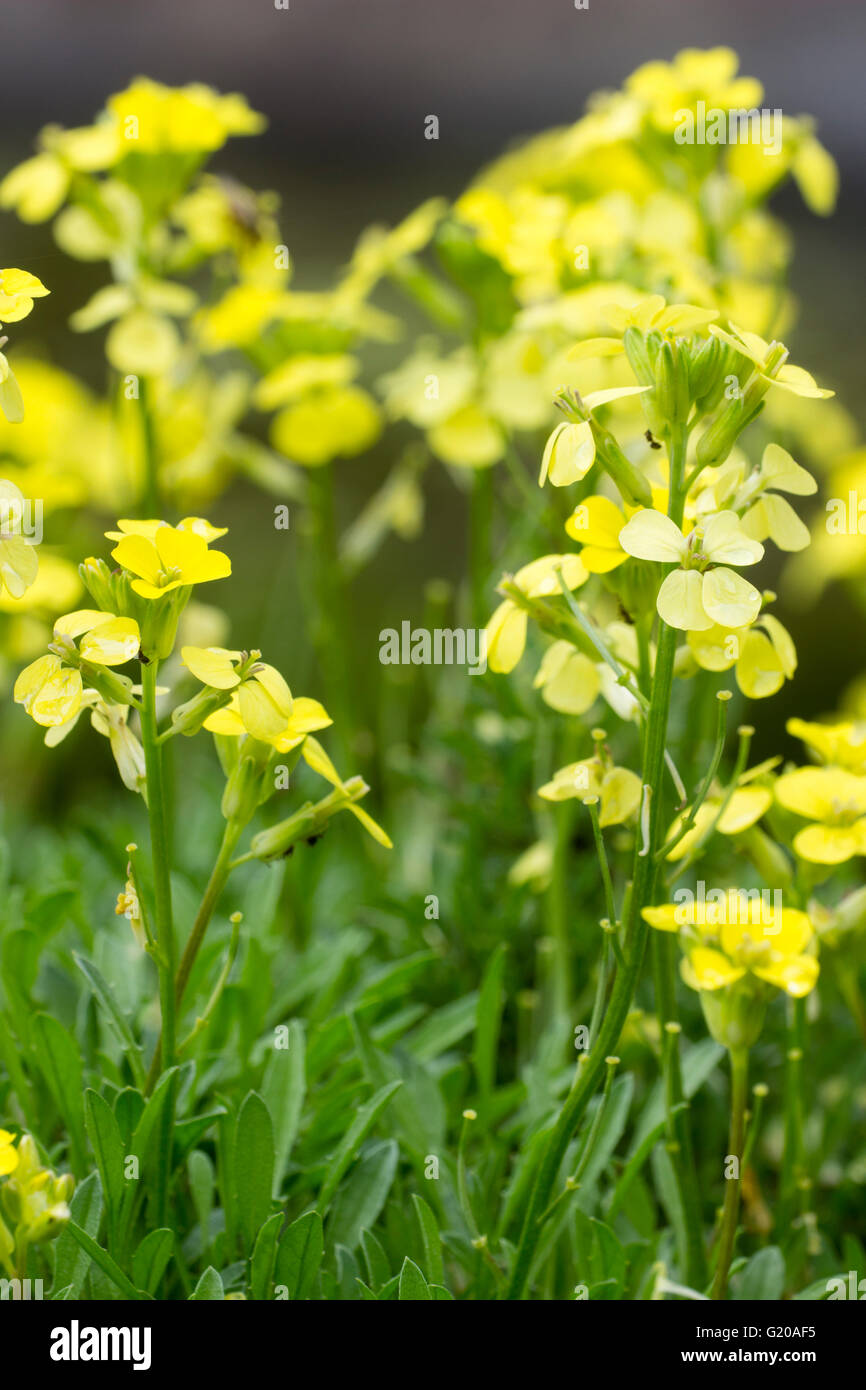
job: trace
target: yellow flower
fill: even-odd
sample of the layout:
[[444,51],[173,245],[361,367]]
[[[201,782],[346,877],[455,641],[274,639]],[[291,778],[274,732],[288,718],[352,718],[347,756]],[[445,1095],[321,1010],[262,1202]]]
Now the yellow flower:
[[603,496],[596,495],[585,498],[576,508],[564,525],[568,535],[583,546],[579,556],[589,573],[603,574],[613,570],[628,559],[628,553],[620,546],[619,535],[626,523],[626,515],[614,502]]
[[677,53],[671,63],[651,61],[638,68],[625,82],[626,90],[644,104],[654,125],[666,133],[674,132],[681,109],[693,105],[701,98],[707,106],[725,109],[751,108],[760,105],[763,95],[762,85],[757,79],[736,75],[740,60],[731,48],[720,46],[709,50],[684,49]]
[[19,1161],[18,1152],[14,1145],[14,1136],[8,1131],[0,1129],[0,1176],[6,1176],[15,1170]]
[[[605,307],[605,315],[612,329],[623,336],[628,328],[635,328],[643,334],[656,333],[687,337],[704,329],[719,317],[719,311],[689,304],[668,304],[662,295],[652,295],[641,299],[630,307],[612,303]],[[576,360],[596,356],[615,356],[625,351],[620,337],[586,339],[571,349],[569,356]]]
[[267,667],[264,681],[257,678],[246,681],[234,692],[228,705],[212,714],[204,721],[204,727],[215,734],[240,737],[246,734],[272,746],[280,753],[285,753],[301,744],[311,732],[328,727],[333,722],[322,705],[318,701],[305,697],[289,698],[287,713],[285,694],[288,688],[273,668]]
[[779,905],[758,890],[710,890],[703,902],[690,895],[687,900],[641,910],[644,918],[654,929],[671,932],[681,931],[686,955],[680,966],[683,979],[693,989],[712,992],[736,983],[749,973],[799,999],[810,992],[818,979],[819,967],[817,959],[807,951],[816,936],[807,913]]
[[565,714],[582,715],[589,709],[601,691],[601,683],[596,663],[589,657],[578,651],[567,641],[556,641],[546,650],[534,681],[534,686],[541,689],[543,700],[552,708]]
[[858,721],[843,721],[825,724],[811,723],[798,718],[791,718],[786,726],[788,732],[802,741],[826,763],[845,769],[850,772],[862,775],[866,774],[866,724]]
[[605,765],[599,757],[577,761],[559,769],[551,780],[538,789],[538,795],[546,800],[558,802],[566,799],[596,797],[600,803],[599,821],[602,827],[625,822],[637,813],[641,799],[641,782],[637,774],[625,768]]
[[42,152],[18,165],[7,174],[0,184],[0,205],[5,209],[14,208],[23,222],[32,224],[50,219],[63,203],[69,186],[69,173],[63,162],[54,153]]
[[271,438],[275,447],[288,458],[306,467],[319,467],[338,457],[350,458],[364,452],[374,444],[381,433],[382,423],[379,407],[369,394],[357,386],[347,385],[317,390],[279,412],[272,423]]
[[[254,738],[267,742],[284,735],[293,713],[293,701],[288,685],[276,668],[258,660],[258,653],[252,652],[252,665],[244,653],[216,647],[206,648],[183,646],[181,653],[183,663],[204,685],[221,690],[236,690],[232,711],[240,720],[245,730]],[[246,669],[243,677],[236,668],[243,664]],[[206,721],[205,727],[212,728]]]
[[[127,535],[135,535],[142,536],[151,541],[155,540],[158,529],[167,524],[160,519],[152,520],[120,519],[117,524],[117,531],[109,531],[104,533],[108,539],[120,541]],[[189,531],[201,537],[208,543],[226,534],[228,527],[216,527],[204,518],[196,517],[186,517],[177,524],[177,530]]]
[[776,797],[781,806],[813,822],[795,834],[793,845],[795,852],[806,861],[823,864],[836,864],[844,862],[856,855],[866,855],[866,776],[859,776],[842,768],[828,767],[798,768],[778,778],[775,788]]
[[[511,599],[506,599],[494,612],[485,629],[489,667],[495,672],[508,673],[518,664],[525,646],[528,614]],[[561,568],[564,582],[570,590],[575,590],[587,581],[589,574],[577,555],[546,555],[521,568],[514,576],[514,583],[530,598],[561,595],[556,569]]]
[[620,545],[631,555],[643,559],[677,564],[681,567],[665,576],[657,596],[657,612],[668,625],[683,630],[707,630],[716,623],[724,627],[746,626],[755,620],[761,608],[761,593],[727,566],[755,564],[763,557],[763,547],[744,533],[735,512],[723,511],[697,523],[687,537],[669,517],[654,509],[642,509],[635,514],[619,534]]
[[140,533],[125,533],[111,554],[117,563],[137,577],[132,582],[132,589],[142,597],[156,599],[177,588],[227,577],[231,574],[231,562],[223,552],[209,550],[206,539],[195,531],[161,524],[156,527],[152,539]]
[[28,316],[32,309],[34,299],[48,295],[50,292],[37,277],[23,270],[12,268],[0,270],[0,322],[6,323],[17,322]]
[[110,97],[106,105],[121,135],[121,151],[154,154],[166,152],[209,152],[220,148],[229,136],[257,134],[265,127],[264,118],[249,108],[244,98],[238,94],[222,95],[203,84],[193,84],[180,88],[172,88],[145,78],[138,78],[124,91]]
[[[727,836],[735,836],[752,827],[768,811],[773,799],[772,792],[764,786],[740,786],[733,793],[727,805],[716,823],[715,830]],[[694,824],[671,850],[666,857],[668,861],[675,862],[686,856],[701,838],[717,816],[722,802],[722,795],[707,796],[694,817]],[[686,817],[684,813],[675,819],[669,830],[669,838],[673,838],[679,831]]]
[[[76,666],[69,665],[60,654],[98,666],[118,666],[137,656],[140,649],[140,632],[135,620],[94,610],[79,610],[58,619],[54,627],[54,644],[56,649],[33,662],[21,672],[14,686],[13,697],[39,725],[49,728],[65,725],[76,718],[81,709],[84,693],[84,684],[81,672]],[[76,637],[83,637],[76,652],[74,641]]]
[[[709,325],[709,332],[755,364],[762,379],[770,386],[778,386],[795,395],[815,399],[823,399],[834,396],[834,391],[819,388],[811,375],[803,368],[787,363],[788,351],[782,344],[769,343],[757,334],[737,328],[732,323],[726,331],[714,323]],[[782,350],[782,365],[770,367],[769,363],[777,348]]]
[[21,672],[14,686],[13,697],[16,703],[22,704],[37,724],[47,727],[64,724],[75,717],[81,706],[83,685],[80,671],[64,666],[60,658],[53,654],[46,654],[32,663]]
[[753,699],[766,698],[776,693],[787,679],[792,679],[797,665],[796,650],[788,632],[772,614],[763,613],[752,627],[734,629],[715,625],[705,630],[689,632],[687,638],[688,647],[701,669],[720,672],[734,667],[737,683],[744,694]]
[[720,469],[716,478],[701,494],[697,503],[698,512],[727,507],[741,515],[741,525],[746,534],[759,541],[771,538],[780,549],[791,552],[804,549],[810,542],[809,531],[786,499],[777,495],[780,491],[800,496],[813,495],[817,490],[817,483],[809,472],[798,464],[787,451],[773,443],[766,446],[759,468],[748,474],[745,462],[733,462]]
[[[548,439],[544,450],[539,476],[539,487],[549,480],[556,487],[567,486],[584,478],[594,463],[596,454],[595,442],[589,420],[574,422],[563,422],[556,427]],[[649,388],[642,386],[625,386],[592,392],[582,398],[583,405],[590,411],[602,405],[627,397],[640,394]]]

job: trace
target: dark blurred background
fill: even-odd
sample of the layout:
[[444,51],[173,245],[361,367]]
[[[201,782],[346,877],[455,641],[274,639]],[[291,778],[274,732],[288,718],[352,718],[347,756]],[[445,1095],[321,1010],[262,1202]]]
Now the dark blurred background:
[[[281,195],[283,228],[301,288],[325,286],[368,222],[394,222],[427,196],[458,194],[478,168],[522,135],[575,120],[593,90],[617,86],[641,61],[670,57],[681,47],[729,44],[739,52],[743,71],[764,81],[766,105],[815,115],[820,136],[840,164],[842,192],[838,211],[829,222],[810,215],[794,190],[777,197],[773,209],[792,227],[796,248],[791,284],[802,305],[792,354],[836,389],[864,425],[861,340],[865,295],[861,243],[866,191],[863,138],[866,7],[857,0],[594,0],[585,11],[566,0],[295,0],[284,11],[269,0],[137,0],[3,0],[4,95],[0,163],[4,170],[27,155],[40,126],[55,120],[71,126],[91,120],[108,95],[142,73],[172,84],[199,79],[226,91],[241,90],[271,123],[263,138],[231,141],[214,166]],[[375,631],[417,610],[426,579],[443,573],[456,580],[466,569],[461,507],[442,470],[435,470],[427,529],[417,547],[390,542],[355,599]],[[860,612],[838,587],[810,614],[785,613],[802,647],[798,683],[756,712],[763,737],[776,740],[785,714],[825,712],[864,663]],[[56,251],[46,228],[25,228],[12,216],[2,216],[3,264],[27,266],[51,284],[53,293],[28,328],[58,361],[100,381],[99,344],[69,335],[66,318],[104,278],[104,267],[72,267]],[[273,581],[281,539],[261,528],[246,548],[259,596]],[[384,450],[348,469],[343,506],[350,514],[388,468]],[[237,488],[231,499],[236,554],[248,522],[254,536],[262,501]],[[249,640],[292,641],[273,605]],[[426,115],[439,116],[440,140],[424,139]]]

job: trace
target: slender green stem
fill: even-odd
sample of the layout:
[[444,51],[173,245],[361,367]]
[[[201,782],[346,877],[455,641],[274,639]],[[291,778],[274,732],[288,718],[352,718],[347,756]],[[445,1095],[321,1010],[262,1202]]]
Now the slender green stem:
[[720,763],[726,739],[726,706],[731,697],[730,691],[720,691],[717,695],[718,705],[716,739],[710,764],[692,803],[687,812],[683,815],[679,830],[657,851],[660,859],[665,858],[694,826],[698,812],[703,804],[715,777]]
[[806,1037],[806,999],[793,999],[789,1005],[787,1060],[785,1082],[784,1145],[777,1222],[779,1229],[785,1229],[795,1217],[799,1185],[804,1175],[803,1168],[803,1071]]
[[736,1159],[736,1176],[728,1178],[723,1209],[717,1263],[711,1293],[712,1300],[722,1300],[726,1297],[728,1275],[734,1248],[739,1210],[741,1176],[741,1166],[744,1150],[745,1116],[748,1092],[748,1049],[730,1050],[731,1077],[732,1081],[730,1125],[728,1147],[728,1156]]
[[701,1289],[706,1282],[706,1256],[704,1248],[700,1196],[680,1060],[680,1033],[676,989],[676,948],[674,939],[666,933],[654,933],[653,938],[653,960],[657,1014],[662,1036],[662,1056],[665,1087],[668,1149],[683,1209],[686,1244],[686,1281],[691,1287]]
[[584,804],[588,809],[591,821],[594,841],[603,883],[607,916],[615,931],[617,924],[617,917],[613,886],[600,819],[597,796],[584,798]]
[[[635,846],[631,891],[624,915],[624,965],[618,970],[605,1017],[598,1035],[562,1107],[541,1160],[534,1188],[526,1211],[507,1295],[511,1300],[523,1298],[541,1231],[539,1219],[549,1205],[550,1195],[571,1138],[605,1070],[607,1056],[614,1054],[641,974],[648,930],[641,910],[651,902],[656,878],[655,851],[661,843],[663,798],[661,794],[674,663],[678,637],[676,630],[661,622],[651,697],[643,734],[642,784],[652,789],[648,812],[648,844],[641,845],[639,836]],[[684,500],[682,489],[687,439],[686,429],[677,429],[671,440],[670,516],[682,520]]]
[[156,693],[158,663],[155,659],[148,663],[142,663],[142,699],[141,726],[145,763],[154,885],[154,915],[158,948],[158,966],[162,1030],[162,1045],[159,1051],[166,1068],[173,1065],[176,1035],[174,979],[176,952],[172,907],[170,872],[171,868],[164,795],[162,753],[157,742]]
[[[172,1022],[174,1026],[174,1009],[181,1004],[191,971],[217,903],[233,865],[232,855],[244,827],[242,823],[231,820],[226,823],[219,853],[213,868],[182,956],[172,990]],[[155,1051],[148,1078],[146,1092],[150,1093],[162,1069],[162,1059],[165,1043],[165,1024]]]

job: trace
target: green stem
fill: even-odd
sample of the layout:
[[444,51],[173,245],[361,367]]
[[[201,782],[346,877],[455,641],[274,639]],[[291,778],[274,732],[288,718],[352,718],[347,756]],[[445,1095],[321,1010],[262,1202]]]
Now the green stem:
[[[648,928],[640,910],[651,902],[656,878],[655,853],[661,842],[664,758],[678,632],[661,621],[650,705],[645,724],[642,765],[642,783],[652,791],[649,801],[647,843],[639,835],[635,845],[631,892],[623,915],[625,963],[617,972],[604,1022],[564,1103],[543,1154],[531,1199],[528,1203],[507,1295],[511,1299],[523,1298],[541,1230],[540,1219],[545,1210],[569,1143],[605,1070],[607,1056],[614,1054],[642,971]],[[670,516],[681,521],[684,502],[682,487],[688,431],[679,427],[671,438]]]
[[[242,823],[230,820],[225,826],[221,847],[213,868],[182,956],[172,990],[172,1024],[174,1028],[174,1010],[181,1004],[191,971],[217,903],[233,866],[231,861],[233,853],[244,827]],[[162,1057],[165,1046],[165,1023],[155,1051],[147,1081],[146,1094],[150,1094],[162,1069]]]
[[744,1149],[745,1116],[748,1088],[748,1049],[730,1050],[730,1059],[732,1083],[730,1124],[728,1147],[728,1155],[737,1159],[737,1177],[728,1178],[723,1210],[717,1264],[711,1294],[712,1300],[723,1300],[726,1295],[729,1270],[734,1248],[739,1210],[741,1175],[741,1165]]
[[798,1188],[803,1176],[803,1066],[806,1037],[806,999],[793,999],[789,1006],[788,1041],[785,1086],[784,1144],[777,1225],[780,1230],[786,1229],[796,1214]]
[[653,935],[653,960],[657,1014],[661,1032],[666,1105],[668,1150],[680,1195],[684,1219],[686,1244],[685,1257],[686,1283],[699,1290],[706,1284],[706,1259],[703,1241],[700,1197],[680,1059],[680,1034],[676,990],[676,948],[674,939],[665,932]]
[[[158,663],[155,659],[148,663],[142,663],[142,695],[141,728],[145,762],[154,887],[154,915],[158,948],[157,960],[162,1027],[162,1046],[159,1051],[166,1068],[173,1065],[176,1038],[174,980],[176,949],[172,909],[170,873],[170,857],[164,797],[162,752],[157,742],[156,693]],[[155,1053],[158,1076],[160,1064]]]

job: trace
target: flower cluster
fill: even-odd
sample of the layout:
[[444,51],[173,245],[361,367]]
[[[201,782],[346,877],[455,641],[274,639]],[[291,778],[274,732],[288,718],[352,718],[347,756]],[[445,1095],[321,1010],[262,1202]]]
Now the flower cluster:
[[[118,568],[111,571],[103,561],[91,557],[81,567],[81,578],[98,608],[75,610],[55,620],[49,651],[19,673],[13,697],[46,732],[46,743],[53,747],[69,734],[86,708],[94,728],[107,738],[123,782],[129,789],[148,795],[145,751],[129,717],[144,715],[143,686],[118,669],[135,662],[153,670],[173,653],[179,622],[196,586],[230,576],[230,558],[211,544],[227,533],[201,517],[187,517],[174,527],[161,520],[122,520],[106,536],[115,543],[111,554]],[[351,792],[312,733],[330,726],[331,719],[319,701],[293,696],[281,673],[261,660],[261,652],[184,645],[181,650],[182,665],[202,686],[195,696],[173,707],[163,738],[209,730],[215,737],[227,780],[223,803],[224,815],[243,828],[275,790],[274,768],[280,757],[293,752],[337,790],[330,812],[347,808],[383,846],[391,844],[384,832],[355,801],[368,790],[357,778]]]
[[68,1202],[75,1186],[71,1174],[58,1175],[41,1163],[35,1142],[30,1135],[23,1134],[16,1144],[10,1132],[0,1129],[0,1178],[6,1179],[0,1187],[0,1263],[10,1278],[21,1277],[26,1267],[27,1252],[30,1247],[56,1238],[70,1217]]
[[[428,229],[447,282],[413,265],[413,275],[394,276],[438,325],[460,333],[465,345],[448,352],[431,337],[381,383],[387,412],[423,428],[432,452],[447,464],[465,468],[485,468],[506,457],[511,436],[549,428],[554,390],[577,384],[567,342],[604,332],[608,305],[629,312],[649,292],[770,331],[784,329],[792,319],[792,300],[781,287],[790,255],[789,239],[764,204],[784,180],[794,178],[812,211],[826,215],[835,204],[836,168],[806,118],[783,118],[777,150],[752,139],[730,143],[685,144],[677,141],[677,119],[703,106],[727,112],[762,104],[761,83],[737,74],[738,58],[728,47],[706,51],[684,50],[670,63],[645,63],[615,92],[598,95],[575,124],[537,136],[486,168],[448,212]],[[592,393],[622,384],[614,357],[594,365],[583,387]],[[622,423],[635,427],[641,414],[625,405]]]

